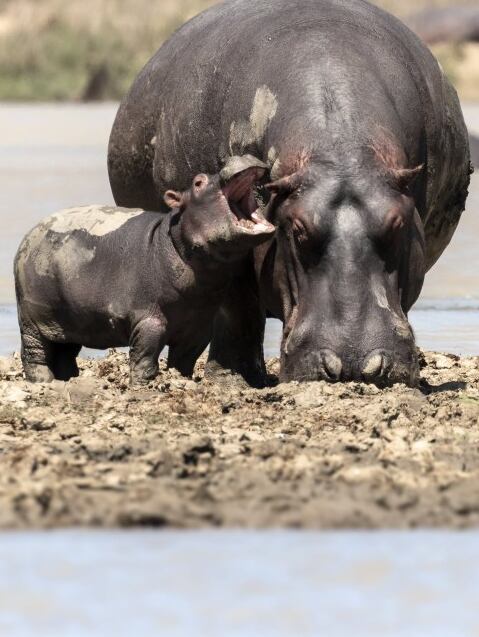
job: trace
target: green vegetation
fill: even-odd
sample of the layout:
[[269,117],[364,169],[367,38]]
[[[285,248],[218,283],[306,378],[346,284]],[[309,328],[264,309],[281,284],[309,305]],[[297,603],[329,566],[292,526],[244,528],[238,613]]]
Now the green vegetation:
[[0,0],[0,100],[40,101],[96,99],[117,99],[124,95],[137,73],[170,33],[195,14],[212,4],[214,0],[158,0],[15,0]]
[[[210,0],[0,0],[0,100],[38,101],[69,100],[120,99],[140,69],[168,36],[186,20],[216,2]],[[440,6],[451,4],[451,0],[376,0],[378,4],[400,15],[405,15],[426,6]],[[453,79],[458,76],[457,69],[464,57],[456,49],[452,52],[443,51],[441,60]]]
[[119,97],[127,89],[129,81],[134,75],[138,65],[132,55],[128,57],[116,32],[105,37],[97,38],[84,29],[73,30],[70,25],[55,24],[41,35],[33,47],[30,40],[14,34],[5,39],[0,50],[0,99],[33,100],[47,100],[78,99],[86,97],[95,82],[98,86],[97,93],[91,96],[98,98],[107,97]]

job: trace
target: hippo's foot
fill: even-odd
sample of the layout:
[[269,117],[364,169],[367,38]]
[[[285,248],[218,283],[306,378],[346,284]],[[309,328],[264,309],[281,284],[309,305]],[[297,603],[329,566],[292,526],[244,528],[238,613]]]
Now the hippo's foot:
[[26,380],[29,382],[50,382],[55,379],[54,371],[51,364],[53,359],[53,343],[45,338],[36,324],[22,320],[20,313],[21,338],[21,358],[24,370]]
[[169,347],[167,364],[168,368],[176,369],[181,374],[186,377],[192,377],[196,362],[199,357],[206,348],[210,339],[209,332],[205,335],[199,333],[197,342],[177,343]]
[[62,343],[52,344],[52,359],[51,366],[55,379],[65,381],[75,378],[79,376],[79,370],[76,359],[81,349],[81,346],[76,344]]
[[217,319],[215,325],[215,330],[209,351],[208,360],[205,366],[205,378],[220,383],[229,385],[241,383],[257,388],[263,388],[269,383],[265,365],[262,345],[264,332],[264,328],[261,324],[255,333],[230,329],[230,325],[221,322]]
[[204,375],[207,380],[230,387],[247,387],[264,388],[268,383],[268,377],[265,370],[260,369],[256,366],[252,368],[248,368],[240,365],[235,368],[231,368],[227,366],[222,366],[218,361],[209,359],[205,367]]
[[216,382],[230,384],[246,383],[250,386],[257,388],[266,387],[268,379],[264,360],[263,345],[265,325],[266,320],[264,311],[261,307],[252,264],[248,263],[244,273],[235,281],[215,318],[214,324],[213,335],[210,345],[208,361],[205,367],[205,377]]
[[159,370],[158,360],[161,351],[164,345],[164,323],[159,317],[148,317],[138,322],[133,331],[130,340],[130,350],[129,354],[130,372],[130,386],[136,386],[146,385],[157,377]]
[[158,364],[148,364],[150,365],[141,366],[135,365],[134,367],[130,367],[130,386],[135,387],[147,385],[151,381],[157,377],[159,370]]
[[54,374],[47,365],[36,364],[32,364],[24,363],[24,367],[25,377],[27,381],[32,382],[38,383],[43,382],[50,382],[54,380]]

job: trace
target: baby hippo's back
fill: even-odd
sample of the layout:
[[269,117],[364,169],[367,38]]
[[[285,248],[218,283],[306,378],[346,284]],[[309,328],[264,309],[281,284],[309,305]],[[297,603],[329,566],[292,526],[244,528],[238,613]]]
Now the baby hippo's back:
[[[164,219],[164,215],[141,210],[95,205],[64,210],[44,219],[26,235],[19,248],[15,260],[15,279],[20,325],[22,329],[33,324],[46,338],[59,342],[80,342],[90,347],[120,346],[127,340],[124,324],[132,307],[138,304],[140,273],[144,276],[149,263],[148,250],[156,230]],[[143,302],[148,303],[152,300],[145,298]],[[109,336],[105,343],[106,332]]]

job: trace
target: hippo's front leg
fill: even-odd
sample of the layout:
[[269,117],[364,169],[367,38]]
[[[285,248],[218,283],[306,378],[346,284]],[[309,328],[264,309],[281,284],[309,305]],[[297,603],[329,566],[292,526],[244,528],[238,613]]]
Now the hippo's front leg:
[[215,318],[213,337],[210,345],[208,361],[205,370],[205,375],[209,378],[220,381],[232,374],[239,374],[253,387],[264,387],[266,380],[266,371],[264,359],[263,346],[265,323],[265,313],[260,302],[258,288],[252,269],[248,271],[234,282],[224,300]]
[[130,384],[135,385],[146,384],[157,376],[159,368],[158,361],[159,356],[166,342],[166,336],[165,321],[156,317],[149,317],[143,319],[136,324],[131,334],[129,358],[130,364]]
[[192,377],[195,365],[199,357],[203,353],[211,339],[211,334],[209,330],[204,336],[199,330],[198,338],[195,342],[179,343],[169,346],[168,359],[167,363],[169,368],[173,368],[179,371],[184,377]]

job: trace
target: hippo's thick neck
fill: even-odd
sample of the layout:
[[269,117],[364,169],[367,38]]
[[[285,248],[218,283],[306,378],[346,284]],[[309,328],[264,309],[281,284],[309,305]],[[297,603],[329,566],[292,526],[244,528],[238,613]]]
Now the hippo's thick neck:
[[178,213],[170,213],[169,223],[165,225],[167,239],[171,245],[170,258],[170,263],[173,270],[180,270],[184,273],[188,272],[193,284],[200,287],[203,292],[221,289],[228,285],[236,270],[235,264],[226,264],[214,258],[190,243],[185,235],[182,220],[182,215]]

